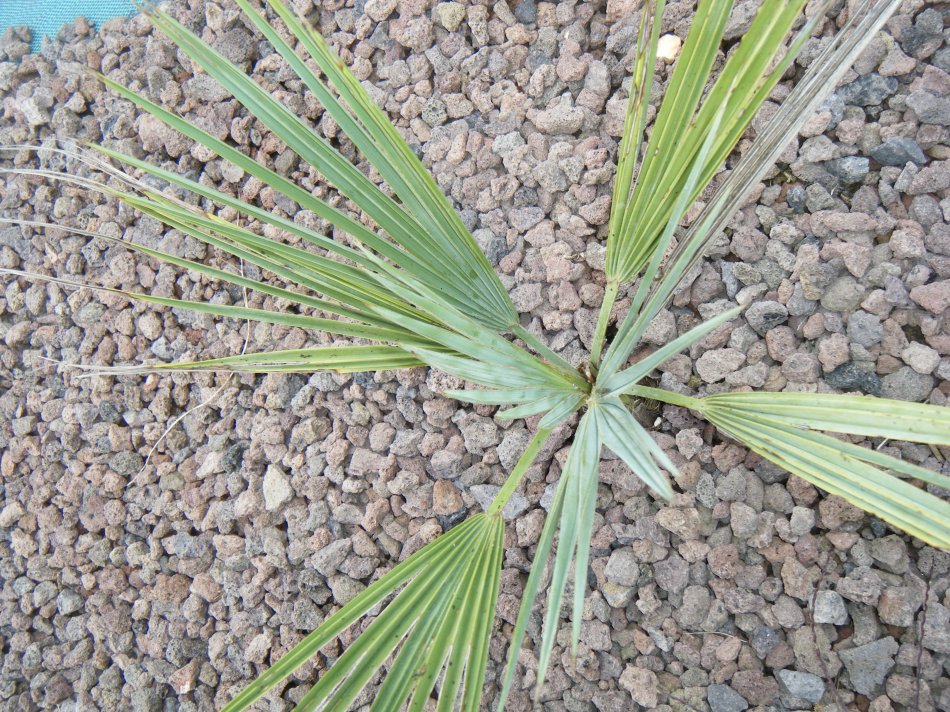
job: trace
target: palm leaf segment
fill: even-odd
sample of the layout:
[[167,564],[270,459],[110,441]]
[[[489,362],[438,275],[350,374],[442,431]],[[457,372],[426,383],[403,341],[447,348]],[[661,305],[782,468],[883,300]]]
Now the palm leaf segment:
[[[149,13],[154,23],[200,67],[224,87],[293,151],[324,175],[328,182],[357,204],[401,249],[387,248],[382,253],[404,269],[436,287],[445,299],[478,320],[502,332],[512,329],[518,318],[503,286],[459,218],[412,151],[355,78],[319,35],[299,20],[278,0],[270,3],[295,34],[338,93],[338,99],[252,7],[243,0],[237,2],[311,90],[360,151],[368,158],[403,204],[396,203],[327,142],[312,131],[302,120],[273,98],[269,92],[167,14],[156,10]],[[366,244],[375,249],[384,248],[376,239]]]
[[887,474],[886,470],[933,485],[939,489],[950,490],[950,478],[868,448],[856,446],[815,431],[820,430],[871,437],[882,437],[933,444],[946,444],[950,438],[950,409],[867,397],[779,393],[730,393],[703,398],[699,409],[707,419],[754,451],[826,491],[838,495],[866,511],[936,547],[950,548],[950,504],[902,479]]
[[386,678],[373,699],[372,710],[395,712],[408,703],[408,710],[422,710],[438,686],[438,710],[454,710],[459,702],[464,709],[476,709],[485,677],[487,650],[498,592],[500,567],[504,551],[503,520],[499,514],[483,514],[474,516],[419,551],[355,597],[231,700],[223,712],[243,710],[293,673],[342,632],[395,593],[376,618],[298,703],[296,710],[347,709],[364,687],[373,681],[382,665],[392,658]]
[[906,481],[917,480],[941,490],[950,490],[950,477],[891,456],[820,432],[824,431],[866,437],[881,437],[936,445],[950,443],[950,408],[862,396],[791,393],[737,392],[694,398],[644,386],[635,386],[627,392],[638,396],[653,398],[695,410],[723,431],[765,458],[828,492],[839,496],[898,528],[936,547],[950,548],[950,503]]
[[[166,13],[149,11],[156,25],[303,159],[318,169],[341,193],[354,201],[383,231],[380,235],[193,124],[104,77],[103,81],[123,97],[315,213],[355,240],[355,249],[193,181],[106,148],[99,151],[165,181],[285,231],[324,251],[323,255],[268,238],[164,195],[151,186],[114,172],[131,190],[99,187],[133,207],[194,238],[225,251],[320,296],[314,297],[241,277],[131,244],[132,248],[202,273],[343,318],[301,317],[292,320],[296,325],[398,345],[348,348],[352,357],[366,349],[365,357],[354,359],[352,368],[375,365],[390,368],[427,363],[487,387],[518,386],[528,397],[523,403],[556,404],[558,421],[580,406],[588,386],[576,371],[521,326],[506,291],[454,210],[404,140],[325,41],[278,0],[270,3],[336,91],[336,96],[254,8],[242,0],[241,8],[296,72],[402,201],[398,204],[265,90]],[[329,355],[316,349],[299,352],[188,364],[188,369],[292,370],[319,367]],[[159,303],[233,317],[271,319],[255,311],[167,299]],[[545,358],[542,362],[499,336],[507,331],[519,335]],[[325,366],[338,371],[341,359],[331,359]]]

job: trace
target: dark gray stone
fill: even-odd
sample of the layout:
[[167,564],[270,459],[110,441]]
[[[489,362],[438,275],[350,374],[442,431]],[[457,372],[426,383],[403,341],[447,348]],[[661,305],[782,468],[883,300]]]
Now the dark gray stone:
[[870,166],[869,158],[864,157],[854,156],[850,156],[827,161],[823,164],[826,170],[842,182],[848,185],[856,184],[862,182],[869,172]]
[[803,213],[805,209],[806,192],[803,186],[797,184],[790,187],[786,194],[786,201],[789,207],[794,213],[799,214]]
[[781,670],[776,673],[776,677],[783,692],[795,698],[814,704],[818,703],[824,694],[825,684],[819,676],[810,673],[793,670]]
[[872,371],[867,370],[852,361],[838,367],[831,372],[825,375],[824,379],[828,385],[838,390],[849,391],[857,390],[870,395],[880,395],[882,391],[882,382],[880,377]]
[[785,322],[788,318],[788,311],[786,307],[777,301],[757,301],[748,308],[745,313],[746,320],[749,324],[758,334],[763,335],[773,328]]
[[504,237],[496,235],[492,230],[485,228],[474,230],[473,235],[478,245],[492,265],[497,265],[508,251],[508,246]]
[[756,629],[750,638],[750,642],[754,650],[759,658],[764,658],[782,641],[777,632],[768,627],[763,626]]
[[899,84],[895,77],[884,77],[876,73],[872,73],[863,76],[839,89],[837,93],[845,104],[864,107],[871,106],[877,106],[883,103],[885,99],[896,92]]
[[870,151],[871,156],[875,161],[883,166],[904,167],[909,161],[921,166],[927,162],[927,158],[918,144],[912,139],[904,137],[897,137],[886,141]]
[[930,58],[930,62],[935,66],[945,72],[950,73],[950,45],[941,49]]
[[900,43],[904,52],[918,59],[923,59],[928,57],[943,44],[943,18],[940,12],[934,8],[928,8],[919,14],[915,19],[914,26],[904,29],[901,33]]
[[847,669],[851,680],[851,688],[860,694],[872,696],[882,687],[889,672],[894,666],[894,658],[899,648],[897,641],[892,637],[886,637],[849,650],[843,650],[839,652],[839,656]]
[[531,24],[535,22],[537,18],[537,7],[534,0],[522,0],[513,8],[513,13],[517,20],[524,24]]
[[707,701],[711,708],[712,712],[743,712],[749,708],[748,702],[738,693],[729,686],[720,684],[708,686],[707,693]]

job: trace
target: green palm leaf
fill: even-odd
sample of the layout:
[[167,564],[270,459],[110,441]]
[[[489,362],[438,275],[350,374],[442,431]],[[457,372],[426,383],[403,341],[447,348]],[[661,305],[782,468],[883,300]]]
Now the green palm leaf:
[[[313,709],[318,705],[351,700],[380,669],[388,656],[407,637],[411,640],[413,631],[420,622],[439,617],[439,609],[429,610],[429,603],[451,603],[463,573],[480,560],[473,553],[486,546],[493,547],[501,545],[499,517],[477,515],[462,523],[397,566],[354,598],[232,699],[222,712],[235,712],[246,708],[287,677],[352,624],[394,593],[400,591],[328,672],[323,675],[297,706],[301,710]],[[363,661],[357,676],[346,679]]]
[[485,257],[438,186],[399,133],[321,35],[279,0],[267,0],[347,104],[339,101],[263,17],[244,0],[237,1],[253,23],[275,47],[363,154],[367,157],[424,229],[421,236],[431,241],[433,251],[444,253],[453,265],[462,265],[489,302],[493,302],[497,326],[506,329],[514,325],[517,318],[507,294]]
[[411,368],[425,364],[399,347],[358,345],[279,350],[189,362],[150,365],[139,368],[121,369],[122,372],[182,371],[227,371],[251,373],[283,373],[329,371],[340,373],[348,373]]
[[[683,237],[668,262],[669,266],[661,282],[653,287],[651,298],[664,303],[671,297],[681,279],[701,257],[706,246],[725,226],[757,183],[797,134],[799,129],[834,88],[900,4],[901,0],[862,0],[849,14],[847,22],[810,64],[804,76],[758,134],[752,144]],[[822,13],[818,13],[800,32],[792,46],[803,44]]]
[[601,444],[596,406],[592,406],[581,419],[572,445],[541,533],[515,625],[499,705],[499,712],[503,711],[513,681],[517,658],[550,554],[556,531],[558,535],[558,547],[550,582],[539,657],[536,692],[541,690],[552,653],[571,564],[575,561],[572,640],[572,648],[576,649],[577,640],[587,582],[587,566],[598,479],[598,467]]
[[[815,431],[819,429],[868,436],[892,436],[911,441],[950,445],[950,411],[945,408],[869,397],[820,394],[741,392],[718,394],[699,399],[658,389],[638,386],[628,391],[637,396],[653,398],[696,410],[720,429],[762,456],[815,485],[842,498],[932,545],[943,548],[950,548],[950,503],[886,472],[890,471],[950,490],[950,478],[870,449],[845,442]],[[893,431],[886,428],[892,421]]]
[[674,494],[667,478],[660,469],[661,467],[672,475],[676,475],[676,468],[665,453],[627,409],[618,398],[607,398],[599,410],[602,437],[605,445],[624,461],[631,470],[651,488],[665,499],[670,500]]
[[[516,320],[510,301],[484,257],[476,257],[477,248],[471,235],[460,242],[458,235],[441,239],[429,229],[433,226],[422,221],[387,196],[361,172],[262,87],[166,13],[151,9],[148,14],[158,28],[187,53],[195,63],[216,80],[296,153],[323,173],[327,180],[362,209],[394,240],[413,256],[406,268],[415,270],[429,282],[443,287],[447,298],[451,299],[463,310],[499,331],[508,331]],[[417,173],[403,153],[390,165],[377,154],[377,169],[392,177]],[[366,106],[353,107],[355,116],[368,111]],[[368,141],[363,143],[370,153],[374,153]],[[467,236],[456,215],[457,227]],[[460,244],[471,248],[463,253]],[[164,120],[168,112],[156,115]],[[281,43],[278,49],[291,50]],[[151,111],[143,100],[139,104]],[[262,19],[251,11],[261,24]]]
[[709,420],[757,453],[817,486],[848,501],[927,543],[940,548],[950,548],[950,504],[869,464],[869,458],[856,457],[853,450],[846,452],[834,438],[772,421],[752,411],[747,414],[713,408],[706,413]]
[[350,601],[231,700],[222,712],[243,711],[285,679],[343,631],[395,593],[395,596],[299,703],[296,710],[343,709],[385,666],[386,660],[394,655],[372,709],[399,710],[408,700],[410,711],[424,708],[441,675],[438,709],[474,712],[478,709],[484,682],[488,645],[494,620],[504,548],[502,509],[528,470],[551,431],[537,431],[487,512],[470,518],[409,557]]
[[867,396],[801,393],[733,392],[713,395],[704,398],[704,408],[746,408],[796,427],[813,430],[826,430],[841,433],[945,445],[950,444],[950,408]]
[[608,242],[607,271],[609,281],[629,281],[640,271],[653,253],[659,233],[670,218],[674,199],[681,192],[718,111],[726,114],[721,129],[715,132],[715,148],[702,163],[702,178],[690,192],[689,203],[696,199],[738,141],[746,127],[800,48],[800,42],[793,45],[776,68],[771,66],[793,24],[799,19],[806,0],[766,0],[736,49],[730,56],[700,108],[699,103],[707,84],[733,2],[729,0],[711,0],[700,4],[663,101],[630,202],[625,205],[614,240]]

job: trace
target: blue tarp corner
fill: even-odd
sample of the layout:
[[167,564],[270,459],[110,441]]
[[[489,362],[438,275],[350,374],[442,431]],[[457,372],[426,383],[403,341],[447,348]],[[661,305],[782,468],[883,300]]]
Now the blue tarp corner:
[[10,27],[26,25],[32,32],[31,49],[34,53],[41,48],[43,37],[55,37],[62,26],[73,21],[78,17],[85,17],[98,28],[105,21],[115,17],[129,17],[137,12],[132,0],[0,0],[0,36]]

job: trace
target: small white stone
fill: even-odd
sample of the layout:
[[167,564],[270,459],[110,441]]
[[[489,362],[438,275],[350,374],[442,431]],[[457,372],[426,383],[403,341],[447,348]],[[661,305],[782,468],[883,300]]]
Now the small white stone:
[[274,511],[280,508],[284,504],[290,501],[293,495],[293,491],[289,480],[284,472],[278,466],[270,465],[268,467],[263,480],[262,486],[265,508],[269,511]]
[[671,34],[667,34],[659,38],[657,49],[657,58],[671,63],[678,55],[682,45],[682,41],[678,36]]

